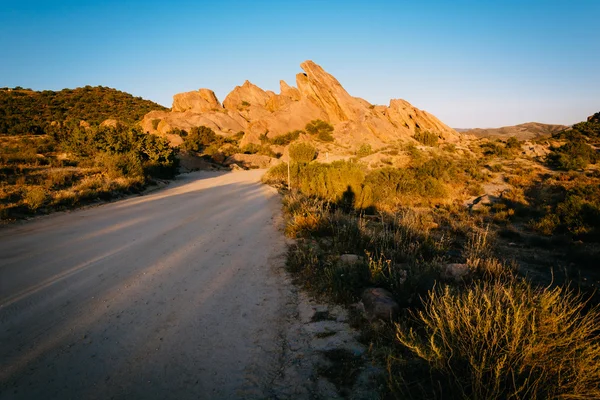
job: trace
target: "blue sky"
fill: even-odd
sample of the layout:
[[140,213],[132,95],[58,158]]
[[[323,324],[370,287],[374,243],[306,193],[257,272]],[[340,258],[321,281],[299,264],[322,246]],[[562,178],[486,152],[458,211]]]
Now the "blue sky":
[[57,90],[88,85],[113,87],[170,106],[173,94],[205,87],[213,89],[221,101],[232,88],[248,79],[262,88],[278,91],[280,78],[293,85],[301,62],[310,58],[333,74],[352,95],[362,97],[375,104],[388,104],[390,98],[402,98],[432,113],[452,127],[493,127],[532,121],[571,124],[582,120],[600,109],[600,1],[511,1],[399,1],[308,0],[302,1],[155,1],[151,0],[57,1],[0,0],[0,86]]

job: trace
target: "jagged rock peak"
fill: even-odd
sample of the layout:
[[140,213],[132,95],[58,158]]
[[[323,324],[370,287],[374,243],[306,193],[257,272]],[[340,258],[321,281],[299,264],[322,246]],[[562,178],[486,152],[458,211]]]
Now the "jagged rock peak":
[[297,85],[302,97],[308,98],[325,111],[329,116],[330,122],[335,123],[352,120],[355,120],[360,117],[360,112],[361,104],[344,89],[337,79],[327,72],[321,67],[312,61],[309,60],[302,63],[301,67],[305,72],[297,75]]
[[259,87],[246,80],[242,86],[236,86],[227,96],[223,102],[223,106],[227,109],[236,110],[249,105],[260,106],[264,106],[270,97],[269,94]]

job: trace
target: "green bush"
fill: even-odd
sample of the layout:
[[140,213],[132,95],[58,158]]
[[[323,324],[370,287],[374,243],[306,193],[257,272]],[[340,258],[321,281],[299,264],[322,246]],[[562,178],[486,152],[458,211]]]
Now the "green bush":
[[322,141],[329,142],[334,141],[332,134],[334,127],[328,123],[324,121],[320,120],[313,120],[307,124],[305,128],[306,132],[312,135],[316,135],[318,139]]
[[492,142],[487,142],[482,144],[481,147],[483,150],[484,155],[489,156],[493,156],[505,158],[510,157],[513,153],[514,148],[508,148],[503,142],[499,141],[494,141]]
[[75,154],[79,159],[88,160],[96,160],[98,165],[104,165],[112,176],[141,176],[139,165],[148,175],[163,178],[170,178],[177,174],[178,162],[176,156],[177,150],[171,147],[167,139],[156,135],[143,133],[135,128],[123,127],[114,128],[110,127],[82,129],[76,127],[70,131],[64,132],[59,136],[61,150]]
[[133,152],[128,152],[126,153],[100,153],[95,159],[96,164],[106,172],[109,178],[114,179],[122,177],[144,177],[144,170],[140,158]]
[[552,148],[552,152],[547,155],[547,161],[553,166],[559,169],[566,170],[573,170],[586,168],[588,164],[593,163],[595,164],[598,158],[597,152],[590,146],[581,139],[581,137],[576,137],[565,144],[557,148]]
[[430,131],[423,131],[419,129],[417,129],[414,134],[413,138],[424,145],[433,147],[437,146],[438,142],[438,135]]
[[311,196],[315,196],[329,201],[336,202],[341,200],[345,192],[351,191],[354,197],[353,204],[359,208],[362,206],[362,183],[364,180],[364,173],[360,165],[345,161],[336,161],[330,164],[312,163],[304,166],[299,164],[292,165],[293,174],[292,185],[300,189],[302,193]]
[[281,146],[287,145],[294,141],[298,139],[300,135],[304,133],[304,131],[299,130],[295,130],[279,136],[270,139],[270,143],[276,145],[283,145]]
[[289,148],[289,155],[292,162],[304,163],[308,163],[312,161],[316,158],[317,154],[316,148],[308,143],[302,142],[292,144]]
[[181,149],[192,152],[202,152],[205,148],[214,143],[218,141],[225,141],[220,139],[223,136],[218,135],[211,129],[205,126],[193,127],[187,136],[184,141],[181,145]]

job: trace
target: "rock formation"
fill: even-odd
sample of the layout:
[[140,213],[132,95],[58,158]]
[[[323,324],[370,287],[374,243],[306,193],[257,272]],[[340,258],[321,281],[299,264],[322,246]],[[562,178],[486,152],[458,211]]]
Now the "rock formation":
[[[416,130],[426,130],[436,133],[440,139],[454,143],[461,139],[461,135],[427,112],[420,110],[403,100],[391,100],[389,106],[375,106],[362,99],[351,96],[334,77],[312,61],[306,61],[300,65],[304,72],[296,76],[297,89],[281,81],[279,94],[269,91],[265,91],[248,81],[234,89],[225,99],[221,105],[213,92],[207,89],[174,95],[172,111],[154,111],[147,114],[142,121],[142,128],[147,132],[167,135],[174,129],[188,130],[196,126],[204,125],[225,136],[231,136],[243,130],[244,134],[241,144],[258,143],[260,135],[267,134],[270,139],[294,130],[303,129],[308,122],[317,119],[325,120],[334,126],[334,137],[337,144],[351,148],[356,148],[368,142],[375,150],[393,142],[411,142]],[[170,137],[174,145],[177,138]]]

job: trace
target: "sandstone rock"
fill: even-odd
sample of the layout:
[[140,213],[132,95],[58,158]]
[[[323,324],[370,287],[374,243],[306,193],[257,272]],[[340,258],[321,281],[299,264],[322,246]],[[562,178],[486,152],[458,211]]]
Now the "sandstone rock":
[[[301,64],[304,73],[297,74],[296,89],[281,81],[279,94],[263,90],[247,81],[227,95],[221,106],[213,92],[207,89],[174,95],[173,112],[155,111],[147,114],[142,121],[143,131],[165,135],[173,128],[188,130],[195,126],[208,126],[217,133],[226,136],[231,136],[241,131],[246,132],[239,144],[260,143],[259,137],[266,133],[273,138],[291,131],[304,129],[307,123],[318,118],[334,125],[335,146],[326,150],[333,152],[351,152],[363,143],[369,143],[375,151],[390,143],[414,142],[413,136],[417,130],[429,130],[436,133],[443,141],[456,142],[462,140],[462,136],[430,114],[414,107],[404,100],[391,100],[389,106],[375,106],[363,99],[351,96],[335,78],[314,62],[307,61]],[[161,120],[156,130],[156,119]]]
[[86,121],[85,120],[81,120],[79,124],[79,127],[86,129],[90,128],[90,124]]
[[361,297],[367,317],[370,320],[378,319],[387,320],[394,319],[398,314],[400,309],[398,303],[393,298],[392,294],[386,290],[381,288],[368,288],[363,292]]
[[233,163],[229,165],[229,167],[232,171],[236,172],[237,171],[242,171],[245,169],[240,166],[237,164]]
[[255,106],[264,106],[269,99],[270,96],[262,89],[246,80],[242,86],[238,86],[230,93],[228,95],[223,102],[223,106],[228,109],[234,111],[244,107]]
[[114,119],[106,119],[108,120],[104,120],[100,125],[100,127],[105,127],[118,128],[121,124],[118,120]]
[[442,279],[453,280],[459,282],[469,275],[470,271],[467,264],[457,263],[453,263],[451,264],[447,264],[442,271]]
[[208,111],[218,110],[223,108],[213,91],[208,89],[200,89],[197,91],[188,92],[184,93],[176,94],[173,99],[172,112],[180,112],[191,111],[197,113],[210,112]]

